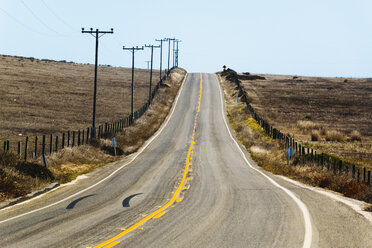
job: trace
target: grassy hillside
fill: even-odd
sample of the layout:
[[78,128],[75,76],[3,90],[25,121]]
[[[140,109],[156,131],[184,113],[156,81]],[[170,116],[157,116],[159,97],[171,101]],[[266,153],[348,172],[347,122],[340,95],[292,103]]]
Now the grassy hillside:
[[284,133],[292,135],[296,139],[308,144],[319,150],[344,158],[353,163],[372,168],[372,79],[304,77],[273,75],[259,75],[265,78],[264,80],[249,80],[248,75],[240,74],[240,79],[251,104],[258,114]]
[[[170,110],[179,89],[186,74],[185,70],[177,68],[172,70],[166,80],[162,82],[150,106],[144,114],[132,124],[115,134],[106,133],[102,139],[90,139],[89,144],[60,148],[52,153],[46,152],[47,167],[43,166],[40,156],[33,157],[29,156],[28,160],[24,162],[23,157],[19,158],[12,148],[9,152],[4,152],[0,148],[0,208],[7,205],[10,199],[24,196],[34,190],[40,189],[53,182],[60,183],[68,182],[80,175],[88,172],[107,163],[121,159],[127,155],[137,151],[149,137],[155,133],[164,121]],[[24,83],[18,83],[17,90],[3,91],[10,100],[14,95],[14,91],[18,94],[16,99],[23,99],[23,101],[6,101],[6,109],[1,109],[3,117],[5,112],[9,117],[0,119],[3,126],[7,125],[7,130],[1,130],[6,137],[10,137],[14,147],[17,133],[13,128],[21,130],[28,135],[49,132],[56,134],[59,130],[86,127],[90,125],[90,114],[87,119],[84,111],[90,112],[91,105],[78,100],[80,95],[74,93],[83,93],[80,87],[80,82],[85,85],[90,84],[82,80],[71,83],[69,87],[58,87],[53,82],[64,79],[63,74],[59,75],[59,69],[64,68],[71,74],[76,75],[73,80],[79,80],[78,72],[74,71],[75,66],[83,74],[88,69],[92,69],[92,66],[77,65],[52,62],[34,62],[26,60],[30,67],[34,63],[49,64],[49,69],[55,65],[54,73],[50,73],[48,77],[44,67],[39,67],[43,80],[39,79],[35,74],[31,79],[26,80],[24,75]],[[101,95],[101,121],[117,120],[129,114],[130,97],[125,100],[110,99],[130,90],[127,83],[119,83],[120,76],[124,77],[123,82],[129,74],[127,69],[105,67],[100,70],[106,73],[106,77],[101,87],[106,94]],[[146,102],[148,95],[148,84],[146,79],[149,74],[144,71],[140,71],[140,75],[143,81],[137,84],[136,93],[142,104]],[[27,88],[31,84],[35,92],[45,92],[45,96],[36,100],[42,107],[31,105],[35,97],[22,87]],[[117,143],[116,156],[113,148],[111,138],[115,135]],[[60,98],[67,98],[71,101],[63,101],[53,104],[53,97]],[[22,102],[18,108],[14,108],[18,102]],[[12,88],[11,83],[7,83],[7,88]],[[7,58],[3,60],[13,60],[18,58]],[[30,110],[31,115],[23,116]],[[136,103],[135,108],[143,107]],[[10,111],[17,114],[11,116]],[[48,89],[53,93],[47,94]],[[18,71],[18,78],[22,77]],[[21,135],[18,139],[25,139]],[[43,84],[44,80],[50,83]],[[109,103],[113,106],[105,106]],[[17,122],[16,116],[20,118]],[[65,123],[65,127],[60,123]],[[31,140],[30,144],[34,145]]]
[[[70,130],[77,130],[91,126],[92,116],[94,65],[87,65],[19,57],[0,56],[0,140],[10,139],[13,143],[16,137],[27,135],[31,136],[54,133]],[[97,125],[122,118],[128,115],[130,110],[131,69],[105,66],[100,66],[98,70]],[[141,108],[148,98],[149,82],[149,70],[136,69],[135,73],[134,110]],[[157,83],[159,79],[159,72],[156,70],[153,82]]]

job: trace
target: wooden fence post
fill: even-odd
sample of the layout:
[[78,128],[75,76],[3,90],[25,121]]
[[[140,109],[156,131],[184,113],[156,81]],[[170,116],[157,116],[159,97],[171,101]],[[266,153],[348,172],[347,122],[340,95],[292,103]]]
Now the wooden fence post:
[[38,142],[38,138],[39,137],[35,136],[35,145],[34,149],[35,157],[37,157],[37,156],[38,152],[37,154]]
[[52,133],[50,136],[50,145],[49,143],[50,149],[49,150],[51,155],[53,151],[52,150]]
[[24,160],[27,161],[28,147],[28,138],[29,140],[28,136],[26,136],[25,147]]
[[63,132],[62,137],[61,149],[64,149],[65,143],[65,132],[64,134]]
[[370,185],[370,181],[371,173],[372,172],[368,171],[368,174],[367,185],[371,186]]
[[68,131],[67,134],[67,147],[71,146],[70,145],[70,131]]
[[42,155],[46,154],[45,153],[45,135],[43,135],[42,140]]
[[75,131],[72,131],[72,147],[76,146],[75,145]]
[[363,171],[363,182],[366,183],[366,169],[364,166]]
[[356,170],[354,169],[356,169],[355,165],[352,165],[352,178],[355,179],[355,174]]
[[78,133],[78,146],[82,145],[80,143],[81,133],[79,128]]
[[85,131],[83,128],[82,133],[82,145],[86,144],[85,143]]
[[55,145],[55,152],[58,152],[58,136],[56,136]]
[[17,152],[19,160],[21,157],[21,143],[22,142],[18,141],[18,148]]
[[343,170],[343,163],[341,159],[339,162],[339,174],[341,174]]
[[357,172],[357,182],[360,182],[360,170],[358,167]]
[[336,166],[337,162],[337,159],[334,159],[333,168],[333,174],[336,174],[336,170],[337,164]]

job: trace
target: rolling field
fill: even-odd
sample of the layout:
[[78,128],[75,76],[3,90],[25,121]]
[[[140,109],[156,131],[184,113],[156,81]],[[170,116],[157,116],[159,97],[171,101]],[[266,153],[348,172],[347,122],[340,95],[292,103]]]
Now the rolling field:
[[[91,126],[92,116],[94,65],[87,65],[19,57],[0,56],[0,140],[10,139],[12,142],[27,135],[31,136],[64,132],[62,131],[83,129]],[[96,125],[126,117],[130,112],[131,69],[105,66],[100,66],[98,70],[97,106]],[[141,108],[148,98],[149,86],[149,70],[135,69],[134,110]],[[153,78],[153,85],[159,81],[159,71],[154,71]]]
[[331,78],[311,77],[299,77],[261,74],[266,80],[247,80],[246,75],[240,74],[240,79],[244,88],[248,95],[249,101],[259,115],[266,119],[269,123],[283,132],[291,135],[305,143],[324,152],[336,155],[356,164],[372,168],[372,79]]

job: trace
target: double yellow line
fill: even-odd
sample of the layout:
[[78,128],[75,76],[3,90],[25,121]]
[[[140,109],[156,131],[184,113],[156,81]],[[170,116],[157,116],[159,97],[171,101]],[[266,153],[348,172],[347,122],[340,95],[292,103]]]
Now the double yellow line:
[[[194,141],[197,123],[198,114],[200,111],[202,92],[202,73],[200,73],[200,90],[198,102],[197,109],[194,120],[194,126],[193,131],[192,140],[190,144],[186,160],[186,163],[181,182],[170,200],[164,205],[162,207],[143,218],[139,221],[126,229],[123,229],[123,231],[115,236],[96,246],[93,248],[109,248],[114,246],[120,243],[119,239],[126,235],[128,233],[138,228],[147,221],[153,218],[156,219],[160,217],[164,214],[166,209],[176,202],[179,202],[183,199],[180,195],[182,190],[184,190],[188,187],[183,186],[189,181],[188,173],[191,172],[191,168],[192,162],[191,163],[195,141]],[[86,247],[89,248],[91,247]]]

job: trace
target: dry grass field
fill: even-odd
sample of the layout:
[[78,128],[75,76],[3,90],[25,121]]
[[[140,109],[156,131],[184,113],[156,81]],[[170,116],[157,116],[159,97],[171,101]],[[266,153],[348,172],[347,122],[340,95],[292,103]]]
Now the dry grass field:
[[[31,136],[64,132],[70,130],[82,129],[91,126],[92,116],[94,65],[87,65],[52,61],[29,58],[5,56],[0,56],[0,141],[8,139],[12,142],[10,146],[14,146],[17,137]],[[126,117],[130,112],[131,69],[105,66],[100,66],[98,70],[98,84],[96,125]],[[149,70],[135,69],[134,111],[138,109],[148,100],[149,80]],[[154,71],[153,84],[159,81],[159,71]]]
[[[164,121],[169,112],[186,73],[183,69],[177,68],[172,70],[167,79],[163,81],[154,98],[152,104],[143,115],[132,124],[115,135],[117,142],[117,156],[115,156],[111,138],[114,136],[108,134],[102,139],[92,139],[89,144],[72,147],[66,147],[45,156],[48,163],[47,167],[42,166],[41,157],[30,158],[26,161],[19,159],[17,155],[14,151],[6,152],[0,151],[0,203],[3,202],[0,206],[8,204],[10,199],[23,196],[33,191],[44,187],[52,182],[64,183],[73,180],[79,175],[86,173],[109,162],[116,161],[138,150],[148,138],[152,136],[158,129]],[[79,128],[79,116],[77,115],[71,120],[76,122],[71,125],[71,128]],[[142,87],[142,102],[146,101],[147,91],[145,87]],[[54,126],[45,125],[47,131],[53,132]],[[109,110],[105,115],[108,121],[112,118]],[[39,109],[39,115],[47,120],[47,117]],[[119,119],[121,113],[119,111],[116,120]],[[117,92],[108,93],[114,96]],[[115,91],[115,88],[110,88],[106,89]],[[142,72],[143,79],[145,77],[144,72]],[[57,108],[55,115],[59,113]],[[81,66],[77,64],[77,69]],[[124,110],[122,113],[127,114]],[[73,71],[73,67],[69,68]],[[108,81],[105,85],[109,85]],[[117,105],[121,104],[117,101]],[[64,121],[61,117],[60,121]]]
[[248,95],[249,101],[259,115],[284,133],[292,135],[296,139],[308,144],[316,149],[342,158],[355,164],[372,168],[372,79],[340,78],[301,77],[261,74],[266,80],[244,80],[245,74],[239,74],[243,87]]
[[[372,187],[362,182],[358,182],[350,177],[350,173],[336,174],[322,166],[318,166],[315,161],[300,160],[298,156],[291,160],[290,165],[287,164],[286,147],[284,143],[276,139],[272,139],[256,121],[252,116],[245,103],[236,99],[239,97],[239,90],[234,81],[229,76],[229,72],[224,73],[218,73],[221,85],[223,89],[226,103],[227,116],[230,124],[234,131],[237,138],[244,147],[250,152],[251,156],[260,167],[275,174],[279,174],[315,186],[326,188],[343,194],[346,196],[372,203]],[[310,123],[308,111],[302,113],[299,105],[298,108],[292,106],[295,110],[300,119],[299,125],[295,116],[292,120],[287,118],[289,124],[286,123],[285,114],[275,113],[283,110],[275,106],[265,104],[273,104],[274,100],[266,98],[277,96],[273,91],[272,96],[267,94],[263,100],[257,98],[262,95],[261,88],[265,89],[269,88],[268,84],[273,84],[276,82],[264,82],[267,80],[259,80],[261,81],[247,83],[245,80],[246,92],[250,94],[248,98],[250,102],[255,103],[256,113],[259,112],[265,119],[269,119],[266,108],[272,111],[270,123],[279,126],[279,128],[296,136],[296,140],[301,139],[306,140],[314,146],[323,146],[324,151],[327,145],[336,151],[340,152],[339,147],[362,145],[368,144],[368,138],[362,136],[362,142],[358,141],[348,141],[348,138],[342,141],[309,141],[309,130],[316,130],[321,125],[325,126],[326,122],[318,123],[314,122]],[[323,131],[330,132],[333,123],[328,123],[327,130],[323,127]],[[255,91],[251,91],[246,85],[255,85]],[[370,160],[364,160],[360,162],[366,165],[370,165]],[[358,157],[351,156],[348,158],[358,160]],[[275,122],[276,118],[284,118]],[[372,211],[370,207],[365,210]],[[347,129],[345,122],[343,127]],[[262,82],[264,87],[259,86]],[[302,116],[306,116],[304,121]],[[296,123],[291,126],[291,122]],[[321,133],[320,138],[324,138]],[[370,148],[365,149],[370,152]],[[306,106],[302,109],[308,109]],[[276,91],[282,90],[277,88]],[[346,135],[339,131],[342,135]]]

